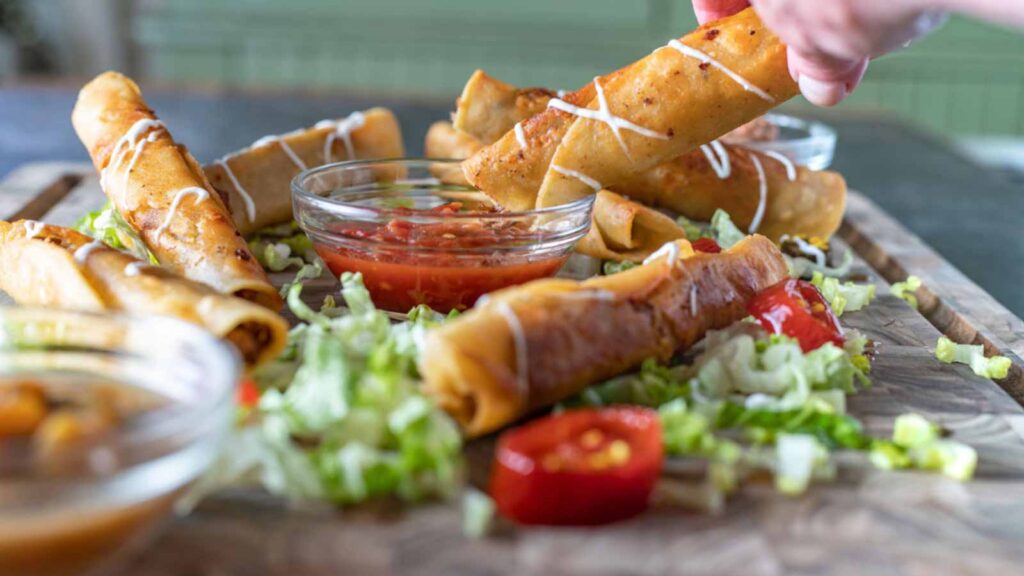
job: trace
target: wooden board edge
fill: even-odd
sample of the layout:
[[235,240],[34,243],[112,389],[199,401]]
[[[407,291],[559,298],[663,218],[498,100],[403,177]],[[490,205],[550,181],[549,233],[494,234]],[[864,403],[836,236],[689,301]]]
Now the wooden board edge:
[[60,162],[40,162],[23,165],[11,172],[0,183],[0,219],[8,220],[29,219],[40,219],[67,196],[82,180],[85,176],[93,172],[93,166],[88,163]]
[[937,253],[920,238],[908,230],[862,194],[850,190],[845,217],[838,235],[889,283],[902,281],[911,274],[922,279],[922,288],[917,292],[920,313],[941,332],[956,342],[983,345],[988,355],[1001,354],[1011,358],[1013,365],[1007,378],[997,382],[1017,403],[1024,404],[1024,322]]

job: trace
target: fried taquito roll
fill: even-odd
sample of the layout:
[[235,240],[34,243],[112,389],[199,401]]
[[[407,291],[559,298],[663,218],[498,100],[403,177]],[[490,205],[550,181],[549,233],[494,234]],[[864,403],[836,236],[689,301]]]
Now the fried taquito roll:
[[248,366],[254,366],[277,356],[286,344],[288,324],[280,315],[252,302],[217,292],[205,285],[182,277],[164,268],[151,265],[70,229],[28,221],[0,222],[0,288],[19,304],[91,311],[116,311],[142,315],[161,315],[172,316],[200,326],[235,346]]
[[828,171],[815,171],[795,166],[786,158],[726,144],[714,143],[642,172],[633,174],[616,188],[647,206],[666,208],[693,220],[708,221],[718,208],[728,212],[735,224],[745,231],[762,234],[777,242],[784,235],[802,235],[829,238],[839,229],[845,209],[847,185],[839,173]]
[[541,88],[519,88],[496,79],[478,69],[471,76],[457,101],[452,123],[454,128],[488,144],[495,142],[518,123],[544,111],[549,100],[557,96],[556,92]]
[[[826,171],[815,172],[797,165],[784,156],[753,151],[744,147],[725,144],[728,134],[721,143],[713,142],[647,170],[630,175],[612,189],[650,206],[667,208],[692,219],[708,220],[716,209],[727,210],[738,225],[749,231],[761,233],[776,241],[784,234],[829,237],[838,229],[845,207],[846,183],[838,173]],[[469,81],[458,103],[460,108],[489,110],[509,129],[526,118],[519,113],[528,113],[524,107],[516,108],[514,103],[529,94],[532,102],[543,104],[545,91],[538,89],[519,89],[478,72]],[[472,136],[491,124],[479,114],[465,114],[464,131],[449,126],[432,129],[428,136],[428,144],[454,154],[471,155],[484,145]],[[748,138],[771,137],[772,126],[756,120],[742,128]]]
[[298,130],[285,134],[261,138],[248,147],[230,154],[205,166],[204,171],[213,186],[227,203],[237,228],[244,236],[264,227],[292,221],[292,209],[290,183],[295,176],[305,169],[343,160],[398,158],[405,157],[401,131],[397,119],[390,110],[380,107],[354,113],[343,119],[323,121],[310,128]]
[[281,307],[282,300],[235,227],[226,207],[207,180],[200,166],[184,147],[175,143],[169,132],[145,102],[137,85],[125,76],[108,71],[92,80],[81,90],[72,115],[73,126],[100,173],[104,192],[127,223],[137,232],[151,252],[162,265],[188,278],[205,284],[224,294],[232,294],[274,309]]
[[599,191],[595,200],[592,225],[588,233],[579,243],[576,248],[577,252],[596,258],[607,260],[640,262],[668,242],[686,237],[685,231],[671,218],[653,209],[609,191]]
[[694,149],[750,121],[799,93],[788,71],[784,44],[763,25],[751,8],[732,16],[704,25],[692,33],[607,76],[597,78],[589,86],[562,99],[550,100],[545,111],[531,118],[465,162],[464,173],[472,184],[492,195],[499,204],[513,209],[563,204],[606,187],[612,189],[624,179]]
[[421,365],[425,391],[459,422],[468,436],[478,436],[497,429],[529,413],[577,394],[589,385],[623,373],[650,357],[666,361],[675,353],[691,347],[709,330],[725,327],[746,316],[746,303],[755,293],[787,277],[787,268],[778,247],[762,236],[750,236],[721,254],[694,253],[686,240],[671,243],[651,257],[648,263],[621,273],[578,282],[560,279],[542,280],[496,292],[472,310],[427,334]]
[[454,128],[450,122],[444,121],[438,121],[431,125],[426,135],[424,150],[427,158],[452,159],[460,160],[471,156],[485,145],[474,136]]

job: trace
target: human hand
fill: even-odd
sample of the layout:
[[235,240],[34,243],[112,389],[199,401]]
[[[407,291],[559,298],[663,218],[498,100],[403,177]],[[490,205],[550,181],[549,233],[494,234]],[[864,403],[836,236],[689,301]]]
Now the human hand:
[[827,107],[838,103],[853,91],[862,79],[870,58],[880,55],[903,45],[934,27],[938,19],[923,11],[926,0],[889,0],[883,1],[846,0],[703,0],[693,0],[695,12],[701,23],[732,14],[752,4],[762,20],[788,47],[789,70],[805,97],[814,104]]

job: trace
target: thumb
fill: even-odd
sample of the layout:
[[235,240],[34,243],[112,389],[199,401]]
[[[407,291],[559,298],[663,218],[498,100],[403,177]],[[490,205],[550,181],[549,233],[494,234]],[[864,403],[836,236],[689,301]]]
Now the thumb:
[[703,24],[715,20],[734,14],[744,9],[749,6],[749,0],[693,0],[693,7],[699,23]]
[[788,52],[788,63],[790,74],[797,82],[804,97],[813,104],[826,107],[834,106],[844,99],[858,86],[866,71],[869,60],[865,58],[852,60],[838,59],[818,54],[803,54],[789,47]]

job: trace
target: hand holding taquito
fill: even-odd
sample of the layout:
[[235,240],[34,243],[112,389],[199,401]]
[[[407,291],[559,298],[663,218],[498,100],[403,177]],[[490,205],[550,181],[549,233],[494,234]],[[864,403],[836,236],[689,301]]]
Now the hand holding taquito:
[[763,236],[750,236],[721,254],[694,253],[686,240],[666,245],[646,264],[621,273],[578,282],[567,280],[541,280],[497,292],[462,316],[428,333],[421,362],[425,391],[459,422],[468,436],[478,436],[504,426],[530,412],[568,398],[589,385],[625,372],[651,357],[664,360],[696,343],[708,330],[723,328],[744,317],[748,300],[759,291],[787,277],[787,267],[777,247]]
[[275,136],[264,137],[246,148],[235,152],[205,166],[204,171],[210,182],[225,200],[239,231],[245,236],[264,227],[292,221],[292,209],[290,183],[297,174],[305,169],[343,160],[385,158],[400,158],[405,155],[400,127],[393,113],[385,108],[374,108],[361,112],[356,112],[343,119],[322,121],[313,127]]
[[92,80],[81,90],[72,115],[73,125],[100,173],[103,190],[123,218],[139,235],[148,248],[161,264],[186,277],[212,287],[222,293],[236,295],[274,309],[281,307],[282,300],[233,224],[229,212],[209,183],[199,165],[183,146],[176,144],[169,132],[144,101],[137,85],[122,74],[107,72]]
[[281,316],[261,306],[236,297],[221,294],[202,284],[180,277],[165,269],[151,265],[72,230],[30,221],[0,222],[0,288],[20,304],[90,311],[120,311],[143,315],[164,315],[176,317],[200,326],[236,346],[247,365],[253,366],[277,356],[286,344],[288,325]]
[[597,79],[588,88],[548,103],[549,107],[471,158],[463,168],[468,180],[510,209],[525,209],[531,197],[537,207],[566,203],[603,187],[612,188],[628,175],[648,169],[710,141],[755,118],[798,93],[798,88],[789,76],[784,46],[760,21],[751,8],[732,16],[706,25],[616,72]]

